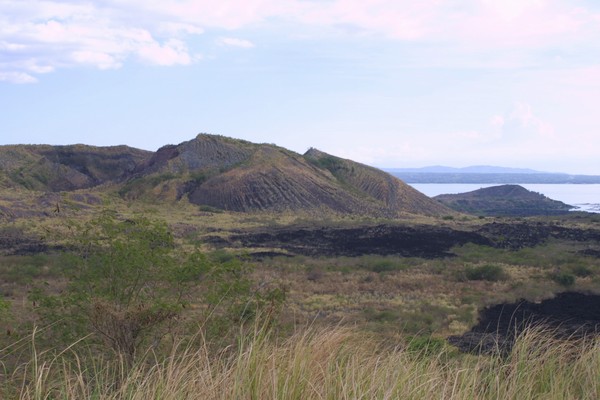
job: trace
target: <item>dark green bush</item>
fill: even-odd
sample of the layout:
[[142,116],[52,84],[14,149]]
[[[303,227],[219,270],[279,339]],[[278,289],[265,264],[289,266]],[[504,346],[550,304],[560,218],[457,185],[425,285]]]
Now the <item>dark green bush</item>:
[[465,276],[467,280],[482,280],[494,282],[499,281],[506,280],[508,276],[503,267],[499,265],[493,264],[485,264],[480,266],[470,267],[465,268]]
[[197,208],[202,212],[219,213],[223,213],[223,210],[217,208],[212,206],[206,205],[201,205]]
[[578,277],[587,277],[592,275],[593,271],[589,268],[587,266],[581,265],[577,265],[573,267],[572,266],[571,270],[574,275]]
[[571,286],[575,283],[576,277],[572,273],[566,272],[556,272],[551,275],[551,279],[555,282],[563,286],[567,287]]
[[390,260],[382,260],[377,262],[372,265],[371,270],[378,273],[387,272],[393,271],[397,269],[397,264]]

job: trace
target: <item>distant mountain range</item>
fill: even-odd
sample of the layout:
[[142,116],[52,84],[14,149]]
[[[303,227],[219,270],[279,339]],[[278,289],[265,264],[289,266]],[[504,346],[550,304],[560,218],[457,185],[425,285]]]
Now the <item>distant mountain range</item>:
[[[395,217],[405,213],[431,215],[443,215],[454,212],[440,203],[429,198],[393,176],[378,169],[311,149],[302,155],[271,144],[258,144],[216,135],[200,134],[194,139],[175,145],[166,145],[154,153],[125,146],[101,147],[82,145],[61,146],[39,145],[22,145],[0,146],[0,188],[41,193],[66,192],[104,192],[116,194],[127,201],[173,202],[188,201],[193,204],[238,212],[273,211],[302,211],[321,214],[333,213],[362,215],[380,217]],[[6,215],[12,210],[0,209]]]
[[512,168],[489,166],[473,166],[461,168],[457,168],[441,166],[431,166],[420,168],[389,168],[384,170],[408,183],[464,183],[483,184],[487,183],[508,184],[534,184],[538,183],[557,184],[593,184],[600,183],[600,176],[592,175],[572,175],[564,173],[557,173],[543,172],[530,169]]
[[426,166],[428,167],[416,168],[390,168],[385,170],[392,173],[436,173],[459,174],[467,173],[468,174],[546,174],[546,172],[538,171],[531,169],[512,168],[493,166],[471,166],[459,168],[443,166]]

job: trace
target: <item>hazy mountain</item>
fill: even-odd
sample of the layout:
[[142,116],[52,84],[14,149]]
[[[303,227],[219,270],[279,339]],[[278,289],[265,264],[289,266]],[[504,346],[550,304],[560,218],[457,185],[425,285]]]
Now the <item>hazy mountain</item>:
[[471,166],[459,168],[443,166],[426,166],[428,167],[416,168],[387,168],[383,170],[394,173],[435,173],[458,174],[466,173],[471,174],[534,174],[547,173],[545,172],[537,171],[532,169],[512,168],[493,166]]
[[430,166],[432,167],[414,168],[398,168],[384,169],[386,171],[407,183],[444,183],[477,184],[493,183],[498,184],[565,184],[569,183],[580,184],[595,184],[600,183],[600,176],[590,175],[573,175],[562,173],[556,173],[542,172],[529,169],[497,167],[493,166],[475,166],[460,168],[456,168],[440,166]]

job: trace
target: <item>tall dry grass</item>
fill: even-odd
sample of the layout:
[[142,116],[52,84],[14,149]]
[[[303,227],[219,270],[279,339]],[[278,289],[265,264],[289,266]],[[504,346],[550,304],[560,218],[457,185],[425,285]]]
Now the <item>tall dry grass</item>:
[[3,383],[0,397],[8,399],[162,399],[283,399],[332,399],[600,399],[600,343],[591,341],[586,343],[558,341],[539,331],[530,331],[521,336],[508,356],[464,355],[455,353],[452,349],[416,352],[403,345],[392,347],[378,338],[347,328],[336,327],[327,329],[307,329],[284,339],[278,339],[261,329],[240,337],[236,345],[216,351],[200,337],[186,345],[176,344],[167,356],[161,357],[149,353],[132,367],[124,361],[94,358],[76,344],[59,353],[39,352],[32,345],[30,359],[14,370]]

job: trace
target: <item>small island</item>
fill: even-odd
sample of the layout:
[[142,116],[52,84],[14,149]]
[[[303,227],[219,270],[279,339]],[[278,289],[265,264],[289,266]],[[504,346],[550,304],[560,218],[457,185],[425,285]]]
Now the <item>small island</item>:
[[444,194],[433,197],[448,207],[460,212],[484,216],[523,216],[556,215],[565,214],[575,207],[556,200],[551,199],[537,192],[530,191],[519,185],[502,185],[479,189],[468,193],[453,194]]

